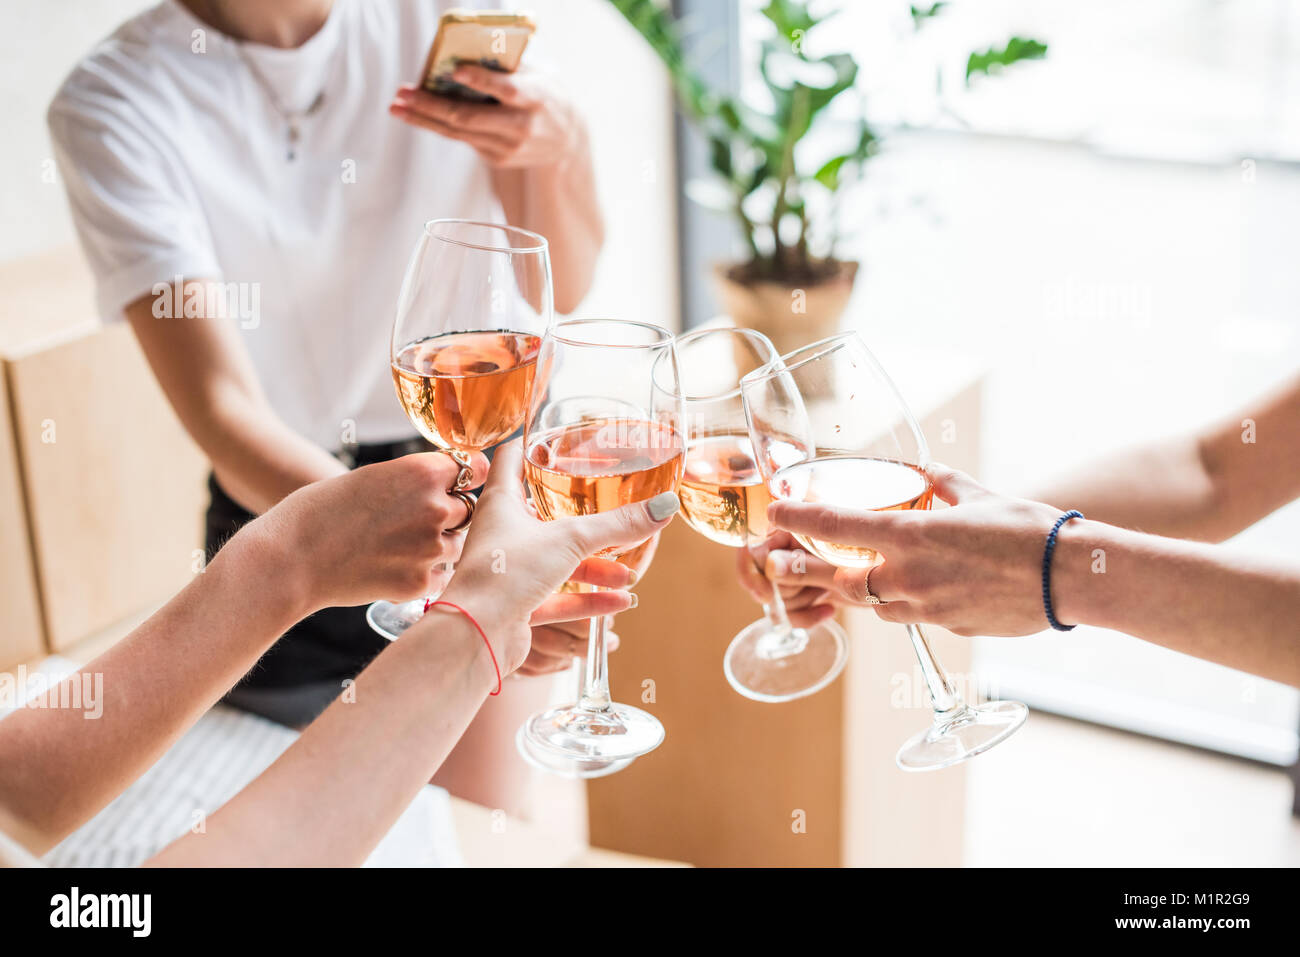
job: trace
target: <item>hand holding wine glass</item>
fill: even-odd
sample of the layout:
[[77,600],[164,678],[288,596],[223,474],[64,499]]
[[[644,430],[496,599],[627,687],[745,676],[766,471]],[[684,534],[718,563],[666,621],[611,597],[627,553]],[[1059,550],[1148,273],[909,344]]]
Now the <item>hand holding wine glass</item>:
[[[535,371],[539,344],[553,317],[550,262],[545,238],[511,226],[458,220],[436,220],[427,224],[414,250],[401,291],[391,339],[391,370],[399,402],[420,434],[459,466],[459,474],[449,483],[447,495],[459,499],[469,514],[450,532],[461,532],[475,509],[473,490],[482,480],[470,466],[474,459],[486,461],[479,453],[512,436],[522,424]],[[424,613],[425,602],[414,600],[402,603],[375,602],[366,614],[373,628],[390,639],[398,636]]]
[[790,533],[783,530],[769,519],[769,535],[760,545],[736,552],[736,571],[740,583],[757,603],[763,604],[769,600],[774,586],[779,588],[788,619],[797,627],[808,628],[835,615],[837,596],[834,591],[837,569],[805,551]]
[[938,498],[956,507],[925,514],[836,510],[819,504],[784,501],[775,503],[769,513],[775,524],[796,533],[810,534],[833,525],[836,540],[856,544],[875,543],[884,563],[869,569],[846,569],[837,574],[836,591],[850,601],[861,602],[868,589],[882,602],[872,607],[883,620],[904,624],[922,622],[935,623],[958,635],[1018,636],[1041,632],[1047,624],[1042,605],[1041,576],[1044,528],[1049,528],[1061,512],[1050,505],[998,495],[985,489],[966,474],[932,463],[927,470]]
[[[741,387],[751,439],[769,488],[778,501],[814,505],[816,518],[801,514],[790,529],[804,549],[838,568],[862,570],[863,600],[875,604],[882,598],[869,588],[871,570],[881,564],[885,541],[868,534],[843,534],[854,520],[859,528],[901,529],[916,524],[919,512],[929,509],[935,489],[926,468],[930,456],[924,435],[893,383],[857,335],[850,332],[809,345],[744,378]],[[934,770],[963,761],[1000,743],[1022,726],[1028,712],[1024,705],[1013,701],[994,701],[972,706],[965,703],[940,665],[920,627],[905,626],[926,681],[934,713],[932,726],[914,736],[897,752],[897,764],[906,771]],[[769,510],[775,518],[799,511],[783,504]]]
[[[442,597],[470,611],[494,644],[503,673],[514,671],[524,662],[531,644],[534,627],[560,621],[615,614],[632,606],[632,597],[626,590],[636,578],[627,567],[607,556],[638,544],[668,525],[679,503],[673,493],[590,515],[577,515],[552,522],[540,521],[528,510],[521,481],[521,442],[515,441],[500,448],[455,575]],[[556,591],[568,580],[597,586],[602,590],[578,593]]]
[[[688,434],[688,449],[680,493],[687,523],[710,540],[740,549],[738,561],[758,571],[768,533],[767,507],[773,498],[755,459],[739,385],[746,374],[778,361],[777,353],[767,337],[748,329],[714,326],[679,336],[676,347]],[[730,643],[723,661],[725,678],[739,694],[764,702],[790,701],[816,692],[834,680],[847,662],[847,639],[830,609],[792,621],[780,588],[772,584],[754,589],[765,616],[742,630]]]

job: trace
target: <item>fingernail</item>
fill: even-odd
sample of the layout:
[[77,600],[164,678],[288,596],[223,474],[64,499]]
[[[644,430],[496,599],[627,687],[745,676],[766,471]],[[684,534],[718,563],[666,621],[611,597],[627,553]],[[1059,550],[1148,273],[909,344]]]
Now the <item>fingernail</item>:
[[628,569],[629,580],[628,583],[629,588],[635,585],[640,580],[640,575],[635,569]]
[[629,609],[636,608],[639,603],[639,598],[636,593],[629,593],[631,601],[630,602]]
[[768,555],[766,564],[769,576],[778,577],[786,575],[789,571],[789,563],[786,557],[776,552],[772,552]]
[[664,492],[647,501],[647,508],[653,520],[662,521],[668,518],[678,511],[680,503],[676,494],[672,492]]

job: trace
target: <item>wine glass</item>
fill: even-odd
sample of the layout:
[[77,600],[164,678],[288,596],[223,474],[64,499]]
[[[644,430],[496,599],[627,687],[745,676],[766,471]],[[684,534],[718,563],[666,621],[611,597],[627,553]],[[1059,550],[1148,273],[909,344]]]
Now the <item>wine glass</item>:
[[[685,447],[672,334],[652,324],[606,319],[575,319],[557,323],[543,339],[525,425],[524,478],[535,509],[542,520],[601,512],[675,490],[681,475]],[[531,717],[523,726],[523,742],[542,754],[587,762],[616,761],[643,755],[661,744],[665,731],[657,719],[641,709],[612,701],[609,690],[605,616],[591,621],[584,686],[575,704],[545,710]],[[630,559],[643,544],[604,552],[603,557]],[[655,376],[672,386],[670,392],[653,386]]]
[[[585,779],[605,776],[622,770],[632,763],[634,757],[611,760],[575,758],[535,746],[526,735],[526,725],[521,725],[517,732],[515,741],[517,749],[528,764],[539,770],[563,777]],[[580,700],[585,690],[585,659],[575,658],[571,671],[576,685],[575,700]]]
[[[551,271],[547,240],[536,233],[506,225],[443,218],[426,224],[415,246],[399,296],[391,340],[391,370],[399,401],[420,435],[465,467],[469,453],[486,449],[513,435],[523,423],[542,337],[553,322]],[[371,628],[393,640],[422,617],[429,598],[398,603],[377,600],[366,611]]]
[[[677,337],[676,351],[684,403],[688,450],[679,491],[682,515],[694,529],[713,541],[739,549],[759,545],[769,534],[766,512],[772,497],[753,455],[740,389],[741,377],[779,359],[770,340],[750,329],[719,327],[699,330]],[[771,601],[763,606],[764,617],[743,628],[732,640],[724,657],[724,675],[739,694],[763,702],[783,702],[813,694],[837,678],[847,661],[848,643],[842,628],[833,619],[806,629],[791,626],[779,588],[773,585]]]
[[[741,385],[751,439],[770,490],[778,498],[863,510],[927,509],[932,504],[933,488],[925,469],[930,457],[924,435],[895,386],[856,333],[844,333],[794,351],[772,365],[747,375]],[[1029,709],[1016,701],[995,701],[968,706],[946,675],[919,626],[906,626],[926,682],[934,712],[933,724],[907,741],[895,757],[900,768],[911,772],[948,767],[991,748],[1015,732],[1024,723]],[[799,535],[798,540],[811,553],[839,567],[869,568],[887,559],[874,549]]]

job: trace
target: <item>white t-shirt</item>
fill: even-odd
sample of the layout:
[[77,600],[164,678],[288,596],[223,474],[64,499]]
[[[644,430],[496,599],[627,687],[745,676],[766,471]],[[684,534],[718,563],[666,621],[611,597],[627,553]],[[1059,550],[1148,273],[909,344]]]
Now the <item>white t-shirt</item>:
[[425,220],[443,217],[502,221],[486,167],[468,146],[401,123],[386,110],[399,83],[416,82],[445,4],[440,0],[336,0],[323,28],[295,50],[245,43],[244,52],[287,110],[304,110],[321,94],[319,108],[301,121],[295,159],[288,159],[287,124],[231,39],[197,19],[175,0],[166,0],[120,26],[73,70],[49,107],[48,122],[76,226],[97,281],[98,310],[105,320],[121,319],[125,306],[178,276],[222,280],[237,325],[271,404],[290,426],[328,449],[338,449],[352,422],[357,442],[387,442],[415,435],[395,397],[389,366],[389,338],[402,275]]

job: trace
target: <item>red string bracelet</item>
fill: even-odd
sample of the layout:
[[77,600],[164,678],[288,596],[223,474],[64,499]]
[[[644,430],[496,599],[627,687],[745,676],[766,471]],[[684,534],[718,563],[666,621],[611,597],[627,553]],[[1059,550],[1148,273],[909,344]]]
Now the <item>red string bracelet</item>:
[[460,613],[473,625],[485,642],[496,673],[497,683],[496,690],[490,692],[491,696],[499,695],[502,689],[502,678],[500,668],[494,652],[485,632],[476,620],[470,613],[460,606],[443,600],[426,601],[425,608],[426,613],[429,608],[440,605],[449,607]]

